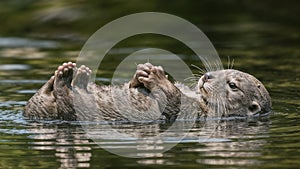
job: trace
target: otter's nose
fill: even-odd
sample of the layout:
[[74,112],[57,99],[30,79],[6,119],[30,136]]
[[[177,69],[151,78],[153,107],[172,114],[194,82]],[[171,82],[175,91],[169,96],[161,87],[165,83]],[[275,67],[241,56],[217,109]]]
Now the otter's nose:
[[202,79],[203,83],[207,82],[208,80],[213,78],[214,77],[210,74],[212,73],[206,73],[204,74]]

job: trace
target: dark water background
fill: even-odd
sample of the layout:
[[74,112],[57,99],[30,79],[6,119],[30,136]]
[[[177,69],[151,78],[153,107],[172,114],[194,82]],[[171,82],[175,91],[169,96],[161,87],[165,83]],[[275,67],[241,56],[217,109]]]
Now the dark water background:
[[[284,1],[276,0],[249,0],[239,1],[235,0],[217,1],[206,0],[200,1],[117,1],[100,1],[66,0],[42,1],[26,0],[22,1],[12,0],[0,2],[0,16],[1,20],[0,31],[0,168],[157,168],[299,168],[300,164],[300,89],[299,62],[300,56],[300,3],[295,0]],[[226,124],[214,133],[211,140],[207,141],[195,140],[201,128],[195,126],[186,139],[175,147],[163,154],[158,154],[153,157],[141,159],[136,159],[121,157],[110,153],[100,148],[85,136],[80,124],[57,121],[43,122],[34,122],[26,120],[22,117],[22,110],[27,101],[53,73],[57,66],[65,61],[75,61],[81,48],[89,36],[102,26],[114,19],[128,14],[147,11],[167,12],[185,18],[199,27],[210,39],[219,53],[225,68],[228,56],[235,60],[234,68],[253,74],[265,84],[271,94],[274,112],[269,121],[257,122],[240,121]],[[105,83],[109,82],[115,66],[120,62],[122,58],[139,49],[146,47],[159,47],[185,57],[184,61],[189,64],[194,62],[191,51],[184,45],[166,37],[149,35],[140,35],[123,41],[113,48],[108,59],[103,63],[103,70],[97,72],[97,77]]]

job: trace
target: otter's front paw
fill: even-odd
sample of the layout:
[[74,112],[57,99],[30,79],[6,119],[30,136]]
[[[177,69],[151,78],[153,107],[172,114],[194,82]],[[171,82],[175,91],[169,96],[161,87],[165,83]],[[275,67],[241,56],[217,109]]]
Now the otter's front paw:
[[170,83],[169,82],[162,67],[160,66],[154,66],[152,67],[151,67],[150,71],[147,77],[142,76],[138,77],[138,80],[141,84],[142,82],[144,86],[151,91],[152,90],[158,87],[164,86],[166,83]]
[[129,87],[132,88],[136,88],[144,85],[143,84],[139,79],[140,78],[144,78],[142,77],[146,78],[150,76],[149,75],[151,71],[151,70],[154,66],[150,63],[146,63],[144,64],[139,64],[137,67],[137,69],[134,75],[132,81],[131,79]]

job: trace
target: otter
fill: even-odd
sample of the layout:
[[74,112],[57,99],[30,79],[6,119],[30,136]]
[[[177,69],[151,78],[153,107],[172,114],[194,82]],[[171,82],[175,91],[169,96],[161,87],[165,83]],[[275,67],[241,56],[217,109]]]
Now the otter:
[[161,66],[155,66],[150,63],[141,64],[137,65],[137,69],[132,79],[127,83],[121,86],[103,85],[99,85],[89,81],[92,72],[89,68],[83,65],[77,68],[75,63],[69,62],[59,66],[52,77],[42,87],[27,103],[24,110],[23,115],[30,119],[50,119],[71,120],[94,121],[104,120],[105,121],[127,121],[131,122],[138,121],[147,121],[160,120],[173,121],[177,119],[181,119],[185,120],[192,119],[194,120],[214,114],[217,116],[262,116],[271,112],[271,99],[268,92],[262,83],[253,76],[247,73],[232,69],[220,70],[212,72],[207,72],[199,78],[196,88],[193,90],[179,82],[172,83],[169,79]]

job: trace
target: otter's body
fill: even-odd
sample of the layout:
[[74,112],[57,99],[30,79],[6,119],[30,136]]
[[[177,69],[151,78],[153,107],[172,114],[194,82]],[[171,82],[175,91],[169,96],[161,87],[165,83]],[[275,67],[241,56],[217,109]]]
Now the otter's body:
[[32,119],[52,119],[71,120],[94,121],[104,120],[107,121],[142,121],[165,120],[173,121],[176,119],[196,119],[213,113],[225,116],[232,114],[246,116],[271,111],[271,103],[269,95],[263,84],[251,75],[235,70],[224,70],[206,73],[199,79],[197,88],[194,91],[179,83],[175,84],[171,83],[166,77],[164,71],[161,67],[154,66],[149,63],[139,65],[133,79],[128,83],[121,86],[99,86],[89,81],[89,77],[91,73],[90,69],[84,66],[77,68],[74,63],[68,62],[59,67],[55,74],[28,102],[25,108],[24,115]]

